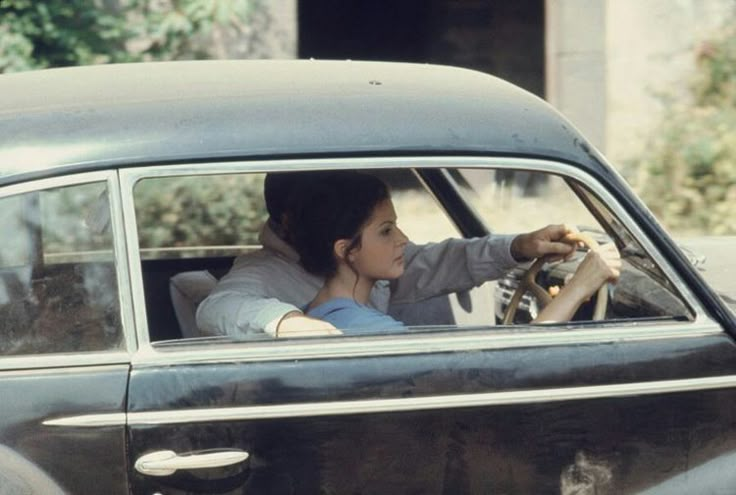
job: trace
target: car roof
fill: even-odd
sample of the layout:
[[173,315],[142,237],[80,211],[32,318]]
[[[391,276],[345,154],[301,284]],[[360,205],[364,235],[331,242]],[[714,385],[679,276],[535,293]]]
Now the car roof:
[[195,61],[105,65],[42,70],[0,76],[0,93],[5,101],[0,111],[0,182],[12,182],[30,174],[34,176],[113,167],[217,159],[355,155],[440,154],[508,155],[551,158],[602,171],[602,159],[571,124],[543,100],[499,78],[471,70],[422,64],[370,62],[295,60],[269,61]]

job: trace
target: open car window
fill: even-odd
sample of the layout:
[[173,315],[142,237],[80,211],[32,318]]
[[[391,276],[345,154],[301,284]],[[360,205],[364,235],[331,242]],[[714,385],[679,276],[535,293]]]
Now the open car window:
[[[460,168],[456,169],[386,169],[367,171],[389,184],[400,227],[418,250],[434,250],[439,255],[411,257],[427,274],[420,276],[414,274],[410,284],[395,281],[378,282],[386,287],[388,303],[381,309],[406,327],[401,331],[411,333],[487,328],[501,326],[511,300],[529,263],[508,263],[510,236],[505,249],[486,250],[507,264],[502,273],[489,272],[486,259],[460,259],[449,251],[437,251],[449,239],[476,238],[466,250],[476,256],[490,231],[492,237],[531,231],[555,223],[568,223],[603,244],[615,243],[622,255],[624,266],[619,284],[607,288],[608,304],[600,320],[612,321],[692,320],[692,312],[656,263],[608,208],[579,182],[549,173]],[[260,232],[268,217],[263,194],[265,173],[241,173],[233,174],[144,178],[135,183],[134,195],[150,341],[162,341],[215,336],[238,340],[272,340],[275,336],[262,329],[254,331],[203,329],[197,322],[197,309],[239,260],[263,255]],[[587,251],[580,249],[568,261],[546,264],[537,278],[539,286],[553,295],[571,278]],[[537,316],[543,303],[532,293],[524,293],[512,323],[527,324]],[[569,323],[588,322],[594,318],[595,297],[581,306]],[[276,269],[268,273],[266,285],[274,288],[299,282]],[[309,301],[286,302],[302,307]],[[247,313],[248,309],[237,306],[234,312]],[[351,335],[350,329],[342,329],[344,338]],[[275,298],[275,288],[267,297]]]
[[[605,320],[692,320],[692,312],[674,286],[655,261],[610,209],[587,188],[576,180],[542,172],[464,169],[449,174],[457,188],[491,231],[528,231],[547,224],[564,223],[591,237],[600,244],[614,243],[620,253],[623,265],[619,282],[609,286],[609,301]],[[548,264],[536,279],[548,291],[555,292],[569,280],[583,257],[586,250],[581,248],[569,261]],[[522,265],[498,281],[498,289],[494,297],[497,321],[501,321],[512,297],[518,287],[528,265]],[[515,320],[518,324],[531,321],[540,312],[540,303],[533,293],[525,293]],[[585,321],[592,317],[593,304],[585,303],[572,320]]]
[[[248,256],[261,250],[260,231],[268,218],[263,193],[265,173],[240,173],[233,174],[144,178],[135,184],[134,197],[149,333],[152,341],[213,336],[213,332],[204,332],[196,325],[196,310],[220,279],[225,276],[239,256]],[[440,206],[422,185],[415,173],[409,169],[374,171],[391,188],[393,201],[403,229],[414,242],[425,243],[459,235],[458,231]],[[429,305],[413,307],[397,303],[392,309],[413,324]],[[423,317],[420,323],[434,322],[445,325],[454,319],[447,317],[436,319]],[[247,335],[248,341],[269,337],[263,332],[252,332]],[[451,310],[446,304],[441,311]]]
[[215,175],[150,178],[142,180],[136,185],[134,193],[141,259],[196,258],[231,256],[259,247],[258,233],[267,216],[262,194],[264,174],[230,174],[226,175]]

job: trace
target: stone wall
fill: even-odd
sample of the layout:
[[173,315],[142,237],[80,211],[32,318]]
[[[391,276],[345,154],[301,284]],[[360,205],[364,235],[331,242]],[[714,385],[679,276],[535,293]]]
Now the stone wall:
[[547,99],[567,116],[615,164],[624,162],[637,156],[646,144],[647,136],[656,131],[668,98],[687,98],[689,81],[693,77],[697,47],[721,26],[730,13],[736,12],[736,0],[546,0],[546,23]]
[[595,146],[601,149],[605,148],[606,130],[605,126],[606,106],[606,58],[605,35],[606,25],[605,0],[546,0],[546,99],[572,121]]
[[297,0],[269,0],[259,2],[249,15],[245,22],[216,27],[210,39],[206,40],[209,50],[216,59],[291,59],[297,57],[297,37],[298,33],[297,16]]
[[607,78],[606,153],[614,160],[623,161],[637,156],[646,142],[647,136],[656,129],[669,98],[681,99],[688,98],[688,88],[694,73],[696,55],[700,45],[716,31],[736,8],[735,0],[608,0],[607,5],[607,37],[606,42]]

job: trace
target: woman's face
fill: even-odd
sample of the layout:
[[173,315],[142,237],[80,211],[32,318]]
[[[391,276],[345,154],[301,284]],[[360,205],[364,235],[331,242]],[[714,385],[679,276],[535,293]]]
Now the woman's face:
[[355,270],[362,276],[375,280],[388,280],[397,278],[404,272],[404,259],[403,255],[408,239],[404,233],[397,226],[397,218],[392,201],[388,199],[381,202],[374,208],[373,213],[363,229],[361,235],[361,244],[359,248],[352,251],[348,256]]

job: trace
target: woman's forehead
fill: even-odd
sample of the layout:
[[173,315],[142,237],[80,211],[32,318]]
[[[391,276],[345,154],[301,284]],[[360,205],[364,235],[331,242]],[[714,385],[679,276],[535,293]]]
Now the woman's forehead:
[[374,223],[382,223],[388,221],[395,221],[397,217],[393,203],[390,199],[385,199],[376,204],[367,223],[369,224]]

